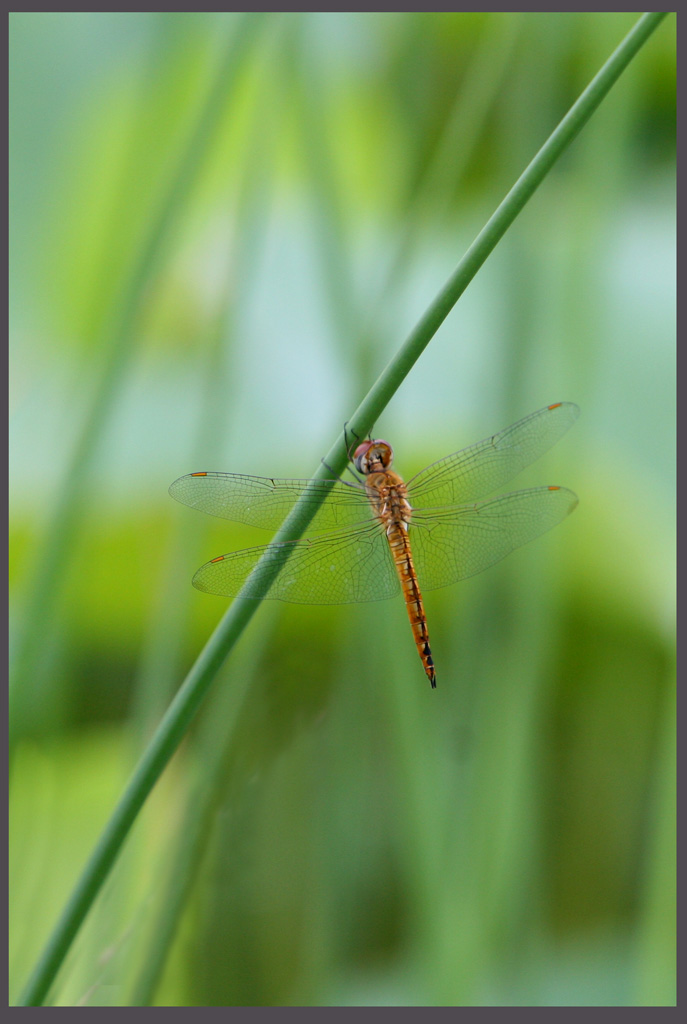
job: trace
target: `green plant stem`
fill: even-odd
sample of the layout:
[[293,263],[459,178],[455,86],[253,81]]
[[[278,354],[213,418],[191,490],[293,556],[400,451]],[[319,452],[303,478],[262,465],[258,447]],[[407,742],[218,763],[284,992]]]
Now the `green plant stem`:
[[[161,898],[149,924],[150,939],[136,958],[136,979],[127,1005],[135,1006],[151,1005],[190,892],[212,831],[213,814],[218,802],[228,752],[231,748],[239,709],[256,671],[252,648],[248,658],[232,662],[232,681],[193,737],[194,749],[201,751],[204,770],[188,800],[172,857],[173,863]],[[246,147],[242,175],[235,196],[230,256],[240,255],[240,280],[227,290],[207,359],[203,404],[194,451],[202,463],[218,437],[226,436],[226,395],[235,355],[236,324],[256,271],[269,213],[269,177],[274,166],[274,141],[278,119],[273,104],[273,82],[267,76],[251,119],[254,129]],[[148,736],[172,693],[175,680],[173,666],[180,663],[180,647],[188,633],[189,602],[179,601],[178,587],[163,587],[164,595],[153,629],[154,641],[148,653],[147,670],[141,681],[146,713],[138,720]],[[190,518],[182,515],[168,561],[175,565],[183,551],[187,559],[194,546],[189,537]],[[153,701],[148,693],[154,690],[164,692]],[[267,617],[263,615],[260,630],[265,630]]]
[[[212,830],[219,801],[225,793],[227,762],[231,755],[240,710],[256,672],[257,659],[254,649],[244,648],[232,666],[234,682],[231,692],[222,693],[210,715],[206,713],[193,739],[195,751],[203,751],[202,768],[189,793],[183,819],[183,828],[176,838],[166,885],[151,925],[150,940],[140,962],[129,1005],[138,1006],[151,1005],[188,896],[193,887],[198,864],[204,855]],[[276,615],[267,616],[266,634],[273,632]],[[260,627],[266,626],[264,617]]]
[[[256,601],[235,600],[211,635],[154,734],[80,878],[24,990],[20,1005],[41,1005],[68,950],[114,862],[126,836],[149,793],[178,746],[216,674],[260,604]],[[652,12],[643,15],[600,70],[527,167],[468,250],[457,269],[365,397],[347,425],[350,432],[365,436],[474,276],[559,157],[604,98],[627,65],[666,15]],[[274,538],[275,543],[292,540],[302,534],[316,510],[316,502],[309,493],[296,505]],[[337,473],[343,471],[347,457],[343,430],[323,461]],[[268,553],[266,557],[271,572],[275,577],[284,562]],[[323,463],[312,478],[320,482],[332,477]]]

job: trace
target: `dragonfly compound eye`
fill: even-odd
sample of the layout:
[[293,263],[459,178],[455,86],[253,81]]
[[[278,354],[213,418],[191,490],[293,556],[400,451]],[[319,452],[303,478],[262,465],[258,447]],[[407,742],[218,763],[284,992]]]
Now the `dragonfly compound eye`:
[[378,464],[375,468],[379,469],[379,465],[384,469],[388,468],[392,462],[393,454],[391,446],[385,441],[380,439],[363,442],[355,451],[353,458],[354,464],[359,473],[368,474],[372,471],[374,464]]

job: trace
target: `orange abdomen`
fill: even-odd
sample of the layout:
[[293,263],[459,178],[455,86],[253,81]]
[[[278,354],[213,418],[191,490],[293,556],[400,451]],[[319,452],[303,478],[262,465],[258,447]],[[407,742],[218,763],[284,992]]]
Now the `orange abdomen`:
[[436,676],[431,651],[424,607],[415,571],[410,544],[407,532],[403,525],[393,524],[386,530],[392,554],[402,587],[407,611],[413,632],[415,643],[426,673],[433,688],[436,688]]

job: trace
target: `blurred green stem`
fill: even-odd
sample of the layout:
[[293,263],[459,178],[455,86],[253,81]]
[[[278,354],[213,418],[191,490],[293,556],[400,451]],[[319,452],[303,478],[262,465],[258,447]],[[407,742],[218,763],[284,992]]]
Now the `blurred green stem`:
[[[225,297],[207,353],[202,407],[194,449],[200,463],[226,433],[226,397],[235,356],[236,323],[241,313],[241,302],[250,292],[259,259],[269,213],[269,178],[275,165],[274,147],[278,120],[273,103],[273,82],[265,76],[252,118],[253,130],[247,143],[243,169],[233,200],[233,227],[226,264],[235,259],[238,269],[225,286]],[[183,825],[174,841],[173,864],[149,928],[150,941],[136,953],[136,978],[128,1005],[151,1006],[190,891],[212,833],[212,817],[222,790],[224,763],[232,744],[238,710],[255,671],[253,649],[249,658],[232,664],[232,680],[219,706],[214,706],[194,738],[194,750],[203,751],[200,760],[204,767],[196,781],[183,816]],[[179,664],[181,644],[188,633],[189,601],[179,601],[178,588],[165,584],[161,604],[152,629],[153,638],[140,682],[140,735],[148,736],[153,730],[153,713],[157,721],[172,692],[175,681],[173,667]],[[177,555],[194,549],[185,525],[191,522],[186,516],[176,518],[179,524],[167,561],[169,565],[177,564]]]
[[658,769],[655,774],[650,806],[643,902],[643,920],[638,939],[636,978],[636,998],[633,1005],[644,1006],[676,1006],[676,939],[677,874],[676,713],[675,664],[670,667],[670,683],[666,691],[663,718],[658,737]]
[[[254,601],[235,600],[213,632],[151,739],[37,963],[20,1000],[21,1005],[41,1005],[81,925],[112,866],[141,807],[178,746],[216,674],[260,604]],[[458,267],[395,356],[382,373],[347,424],[349,432],[364,436],[384,409],[460,296],[557,160],[596,109],[628,64],[664,18],[666,13],[644,13],[541,148],[469,248]],[[275,544],[300,537],[318,507],[309,492],[288,517],[274,538]],[[324,460],[336,473],[342,472],[348,458],[343,430]],[[318,481],[332,479],[323,463],[313,477]],[[266,558],[275,577],[282,563],[268,554]]]
[[[150,921],[149,939],[139,960],[138,969],[128,1006],[147,1006],[152,1004],[182,914],[196,877],[197,867],[205,854],[220,800],[224,794],[222,785],[226,780],[226,762],[230,756],[240,710],[251,682],[255,677],[258,648],[252,648],[237,660],[232,677],[232,688],[221,695],[221,701],[206,716],[194,738],[194,749],[202,754],[196,758],[200,768],[189,793],[183,817],[183,828],[177,836],[162,897]],[[272,631],[275,620],[274,614],[268,621],[266,632]]]
[[81,500],[103,430],[121,386],[136,346],[137,335],[136,324],[142,301],[169,248],[171,236],[187,207],[189,197],[202,167],[205,155],[215,138],[237,77],[243,67],[261,23],[258,16],[242,15],[225,46],[207,97],[182,152],[168,189],[148,226],[147,234],[106,328],[107,336],[97,341],[107,352],[92,401],[61,486],[42,547],[22,618],[24,625],[12,663],[10,679],[10,750],[23,729],[24,711],[35,697],[42,658],[45,623],[51,620],[61,585],[67,573],[74,539],[78,528]]

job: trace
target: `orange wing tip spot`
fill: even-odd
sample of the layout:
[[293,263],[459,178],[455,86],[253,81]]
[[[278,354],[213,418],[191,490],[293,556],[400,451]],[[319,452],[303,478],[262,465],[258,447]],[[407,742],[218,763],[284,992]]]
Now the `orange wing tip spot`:
[[207,472],[195,472],[190,474],[190,476],[197,477],[203,477],[207,475]]
[[216,563],[224,560],[226,556],[219,556],[210,560],[210,563]]
[[555,491],[560,490],[560,486],[559,486],[552,485],[548,487],[548,490],[553,491]]
[[559,402],[548,406],[548,410],[550,411],[555,409],[561,407],[562,403]]

